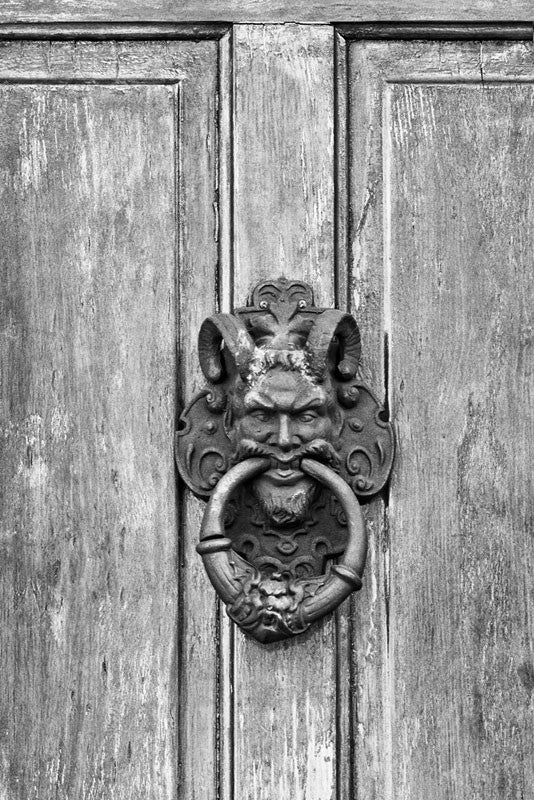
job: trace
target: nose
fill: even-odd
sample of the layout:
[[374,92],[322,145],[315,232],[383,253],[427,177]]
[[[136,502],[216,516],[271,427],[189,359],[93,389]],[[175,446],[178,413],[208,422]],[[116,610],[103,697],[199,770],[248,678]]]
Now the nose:
[[283,451],[287,451],[291,449],[292,446],[291,435],[289,418],[287,414],[280,414],[276,442],[277,446]]

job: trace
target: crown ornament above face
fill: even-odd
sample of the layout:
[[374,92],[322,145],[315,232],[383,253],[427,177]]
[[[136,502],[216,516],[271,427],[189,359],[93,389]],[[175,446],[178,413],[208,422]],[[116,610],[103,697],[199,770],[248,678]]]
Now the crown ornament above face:
[[198,340],[199,362],[209,385],[184,409],[176,437],[176,458],[181,477],[197,496],[209,498],[197,547],[212,582],[234,622],[261,642],[274,641],[304,632],[312,622],[335,608],[350,592],[360,587],[366,549],[366,532],[357,497],[368,497],[382,490],[390,472],[394,448],[393,431],[372,391],[356,378],[361,356],[360,333],[355,319],[347,312],[315,306],[313,292],[308,284],[283,278],[256,285],[247,305],[230,314],[216,314],[203,321]]

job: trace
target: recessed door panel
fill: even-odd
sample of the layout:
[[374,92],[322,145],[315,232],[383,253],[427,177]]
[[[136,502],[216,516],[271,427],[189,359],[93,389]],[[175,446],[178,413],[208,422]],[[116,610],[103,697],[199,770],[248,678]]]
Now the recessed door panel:
[[[506,42],[355,42],[351,44],[352,195],[357,209],[367,202],[364,223],[352,231],[356,296],[364,314],[382,318],[386,339],[390,410],[398,431],[399,456],[390,492],[385,557],[376,573],[387,594],[387,615],[374,657],[362,661],[362,647],[356,649],[361,686],[381,684],[382,699],[361,710],[370,729],[386,735],[364,741],[360,772],[365,786],[387,787],[397,798],[529,796],[532,779],[532,632],[527,623],[533,599],[531,572],[533,557],[531,499],[534,420],[532,412],[532,304],[533,188],[528,166],[534,131],[532,45]],[[386,776],[375,766],[385,758],[391,763]]]

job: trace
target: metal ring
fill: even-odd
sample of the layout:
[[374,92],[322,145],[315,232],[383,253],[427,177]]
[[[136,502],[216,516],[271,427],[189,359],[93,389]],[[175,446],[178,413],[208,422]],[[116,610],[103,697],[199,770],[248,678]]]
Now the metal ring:
[[[304,595],[290,620],[281,622],[287,628],[285,635],[300,632],[308,627],[312,622],[333,610],[352,592],[361,588],[361,575],[365,563],[367,547],[367,536],[361,508],[349,485],[328,466],[309,458],[301,460],[301,470],[328,488],[340,502],[347,520],[348,536],[347,546],[338,564],[333,565],[328,575],[311,578],[294,579],[294,586],[303,588],[313,582],[315,591],[309,596]],[[265,458],[250,458],[233,467],[221,478],[206,508],[201,529],[201,540],[197,548],[202,557],[210,581],[225,604],[231,606],[243,595],[244,581],[257,578],[259,571],[229,546],[229,539],[225,536],[224,519],[226,504],[237,487],[270,467],[270,461]],[[250,627],[249,632],[262,641],[283,638],[283,635],[266,632],[266,627],[260,623],[255,627]]]

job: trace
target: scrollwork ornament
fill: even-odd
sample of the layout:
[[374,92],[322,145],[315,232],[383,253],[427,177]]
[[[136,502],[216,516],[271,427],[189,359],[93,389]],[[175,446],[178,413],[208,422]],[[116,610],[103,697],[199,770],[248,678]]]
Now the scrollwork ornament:
[[364,520],[358,499],[378,493],[387,481],[393,459],[394,444],[392,428],[371,390],[357,378],[361,350],[359,329],[351,314],[315,306],[312,288],[301,281],[281,279],[256,285],[248,305],[231,314],[217,314],[204,321],[199,332],[199,360],[209,387],[194,398],[182,413],[176,437],[176,454],[179,471],[189,488],[207,501],[198,548],[211,581],[235,624],[264,644],[303,633],[316,620],[332,611],[352,592],[360,588],[367,544]]

